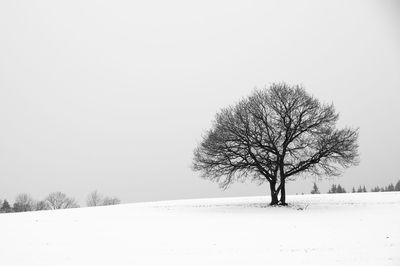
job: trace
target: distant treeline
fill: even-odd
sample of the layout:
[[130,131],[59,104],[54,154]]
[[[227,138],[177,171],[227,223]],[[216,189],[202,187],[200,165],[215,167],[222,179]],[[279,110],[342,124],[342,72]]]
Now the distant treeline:
[[[0,200],[0,213],[21,212],[59,209],[78,208],[80,207],[74,198],[69,197],[65,194],[61,192],[53,192],[48,195],[45,199],[38,201],[34,200],[30,195],[26,193],[22,193],[18,195],[12,206],[5,198],[4,201]],[[116,197],[107,197],[100,194],[96,191],[94,191],[87,196],[86,206],[90,207],[93,206],[100,206],[113,205],[120,204],[121,200]]]
[[[373,192],[383,192],[400,191],[400,179],[394,186],[392,183],[385,187],[381,187],[377,186],[371,189],[370,191]],[[347,193],[347,191],[339,184],[333,184],[329,190],[328,193]],[[360,193],[367,192],[367,190],[365,186],[360,186],[356,189],[354,186],[352,189],[352,193]],[[313,188],[311,191],[311,194],[320,194],[319,188],[318,187],[316,183],[314,183]]]

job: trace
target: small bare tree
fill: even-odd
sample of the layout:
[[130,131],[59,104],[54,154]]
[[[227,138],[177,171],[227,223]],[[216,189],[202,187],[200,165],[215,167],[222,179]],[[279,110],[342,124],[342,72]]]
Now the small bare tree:
[[116,197],[105,197],[99,193],[98,194],[97,190],[94,191],[88,195],[87,202],[87,206],[91,207],[94,206],[100,206],[113,205],[120,204],[120,200]]
[[64,193],[60,192],[54,192],[50,194],[49,194],[45,200],[46,204],[48,205],[49,209],[61,209],[74,208],[78,208],[79,206],[73,198],[71,198],[67,197]]
[[103,205],[105,206],[110,205],[117,205],[121,203],[120,199],[119,199],[116,197],[105,197],[103,201]]
[[34,207],[35,211],[47,210],[51,209],[50,208],[46,200],[43,200],[36,202]]
[[95,190],[88,195],[87,200],[86,202],[88,207],[96,206],[100,206],[103,205],[103,196],[100,194],[99,194],[97,190]]
[[[248,97],[241,100],[235,105],[223,109],[217,114],[213,125],[194,152],[193,169],[201,172],[203,177],[219,183],[222,188],[227,188],[233,181],[242,181],[249,178],[260,183],[269,182],[271,194],[271,205],[279,204],[286,205],[285,182],[303,174],[326,175],[331,176],[340,174],[342,169],[358,164],[358,130],[350,128],[336,129],[336,123],[339,117],[332,105],[321,104],[317,99],[310,95],[300,86],[290,86],[284,83],[274,84],[263,90],[256,90]],[[281,196],[278,201],[279,192]]]
[[22,212],[33,211],[34,209],[34,201],[30,195],[26,193],[22,193],[16,196],[15,203],[13,204],[13,208],[14,212]]

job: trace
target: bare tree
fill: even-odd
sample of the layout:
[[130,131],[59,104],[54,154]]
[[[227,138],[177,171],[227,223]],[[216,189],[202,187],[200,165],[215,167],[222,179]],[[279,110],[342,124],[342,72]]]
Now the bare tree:
[[16,196],[15,203],[13,204],[13,208],[14,212],[20,212],[33,211],[34,209],[34,201],[30,195],[26,193],[22,193]]
[[99,193],[96,190],[89,194],[89,195],[87,199],[87,206],[98,206],[115,205],[120,204],[120,200],[116,197],[105,197]]
[[[241,100],[235,105],[223,109],[217,114],[211,129],[206,133],[201,142],[194,152],[193,169],[201,172],[203,177],[219,183],[222,188],[227,188],[232,182],[250,179],[259,183],[269,182],[271,194],[271,205],[280,204],[286,205],[285,182],[302,174],[325,175],[331,176],[340,174],[342,169],[358,164],[358,130],[350,128],[336,129],[336,123],[339,117],[333,105],[322,104],[317,99],[310,95],[300,86],[291,86],[280,82],[262,90],[256,90],[248,97]],[[281,196],[278,201],[279,192]]]
[[86,203],[88,204],[86,205],[90,207],[93,206],[99,206],[103,205],[103,196],[96,191],[98,190],[95,190],[88,195]]
[[49,210],[50,208],[46,200],[42,200],[37,202],[36,202],[34,206],[34,210],[37,211],[45,210]]
[[117,205],[121,203],[120,199],[119,199],[115,197],[105,197],[103,201],[103,205],[105,206],[110,205]]
[[49,209],[61,209],[74,208],[78,208],[79,206],[73,198],[71,198],[67,197],[64,193],[60,192],[54,192],[50,194],[49,194],[45,200],[46,204],[47,204]]

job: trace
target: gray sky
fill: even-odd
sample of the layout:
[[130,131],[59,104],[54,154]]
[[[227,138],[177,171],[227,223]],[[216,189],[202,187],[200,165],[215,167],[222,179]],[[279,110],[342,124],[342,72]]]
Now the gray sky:
[[[216,184],[199,178],[190,168],[193,150],[201,138],[202,133],[209,128],[216,112],[250,93],[255,88],[281,81],[303,84],[308,91],[321,100],[334,103],[341,115],[340,124],[360,127],[361,165],[348,170],[340,178],[319,183],[324,192],[332,182],[339,182],[349,189],[354,185],[385,185],[400,179],[397,168],[400,148],[400,104],[400,4],[396,1],[231,1],[136,1],[120,0],[18,1],[0,1],[0,197],[12,200],[18,192],[28,192],[38,200],[53,191],[63,191],[83,202],[90,191],[97,189],[104,194],[118,196],[125,202],[202,197],[261,195],[268,192],[267,185],[238,184],[226,191],[221,191]],[[310,192],[313,178],[288,184],[288,193]]]

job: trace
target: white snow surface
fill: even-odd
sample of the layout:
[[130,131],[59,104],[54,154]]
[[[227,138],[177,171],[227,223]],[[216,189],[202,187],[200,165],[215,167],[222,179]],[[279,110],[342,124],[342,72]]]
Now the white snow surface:
[[1,239],[0,244],[0,265],[8,266],[17,265],[59,266],[64,265],[203,265],[381,265],[400,265],[400,192],[386,192],[382,193],[329,194],[288,196],[289,207],[268,207],[269,197],[260,197],[200,199],[128,204],[114,206],[22,213],[0,214]]

